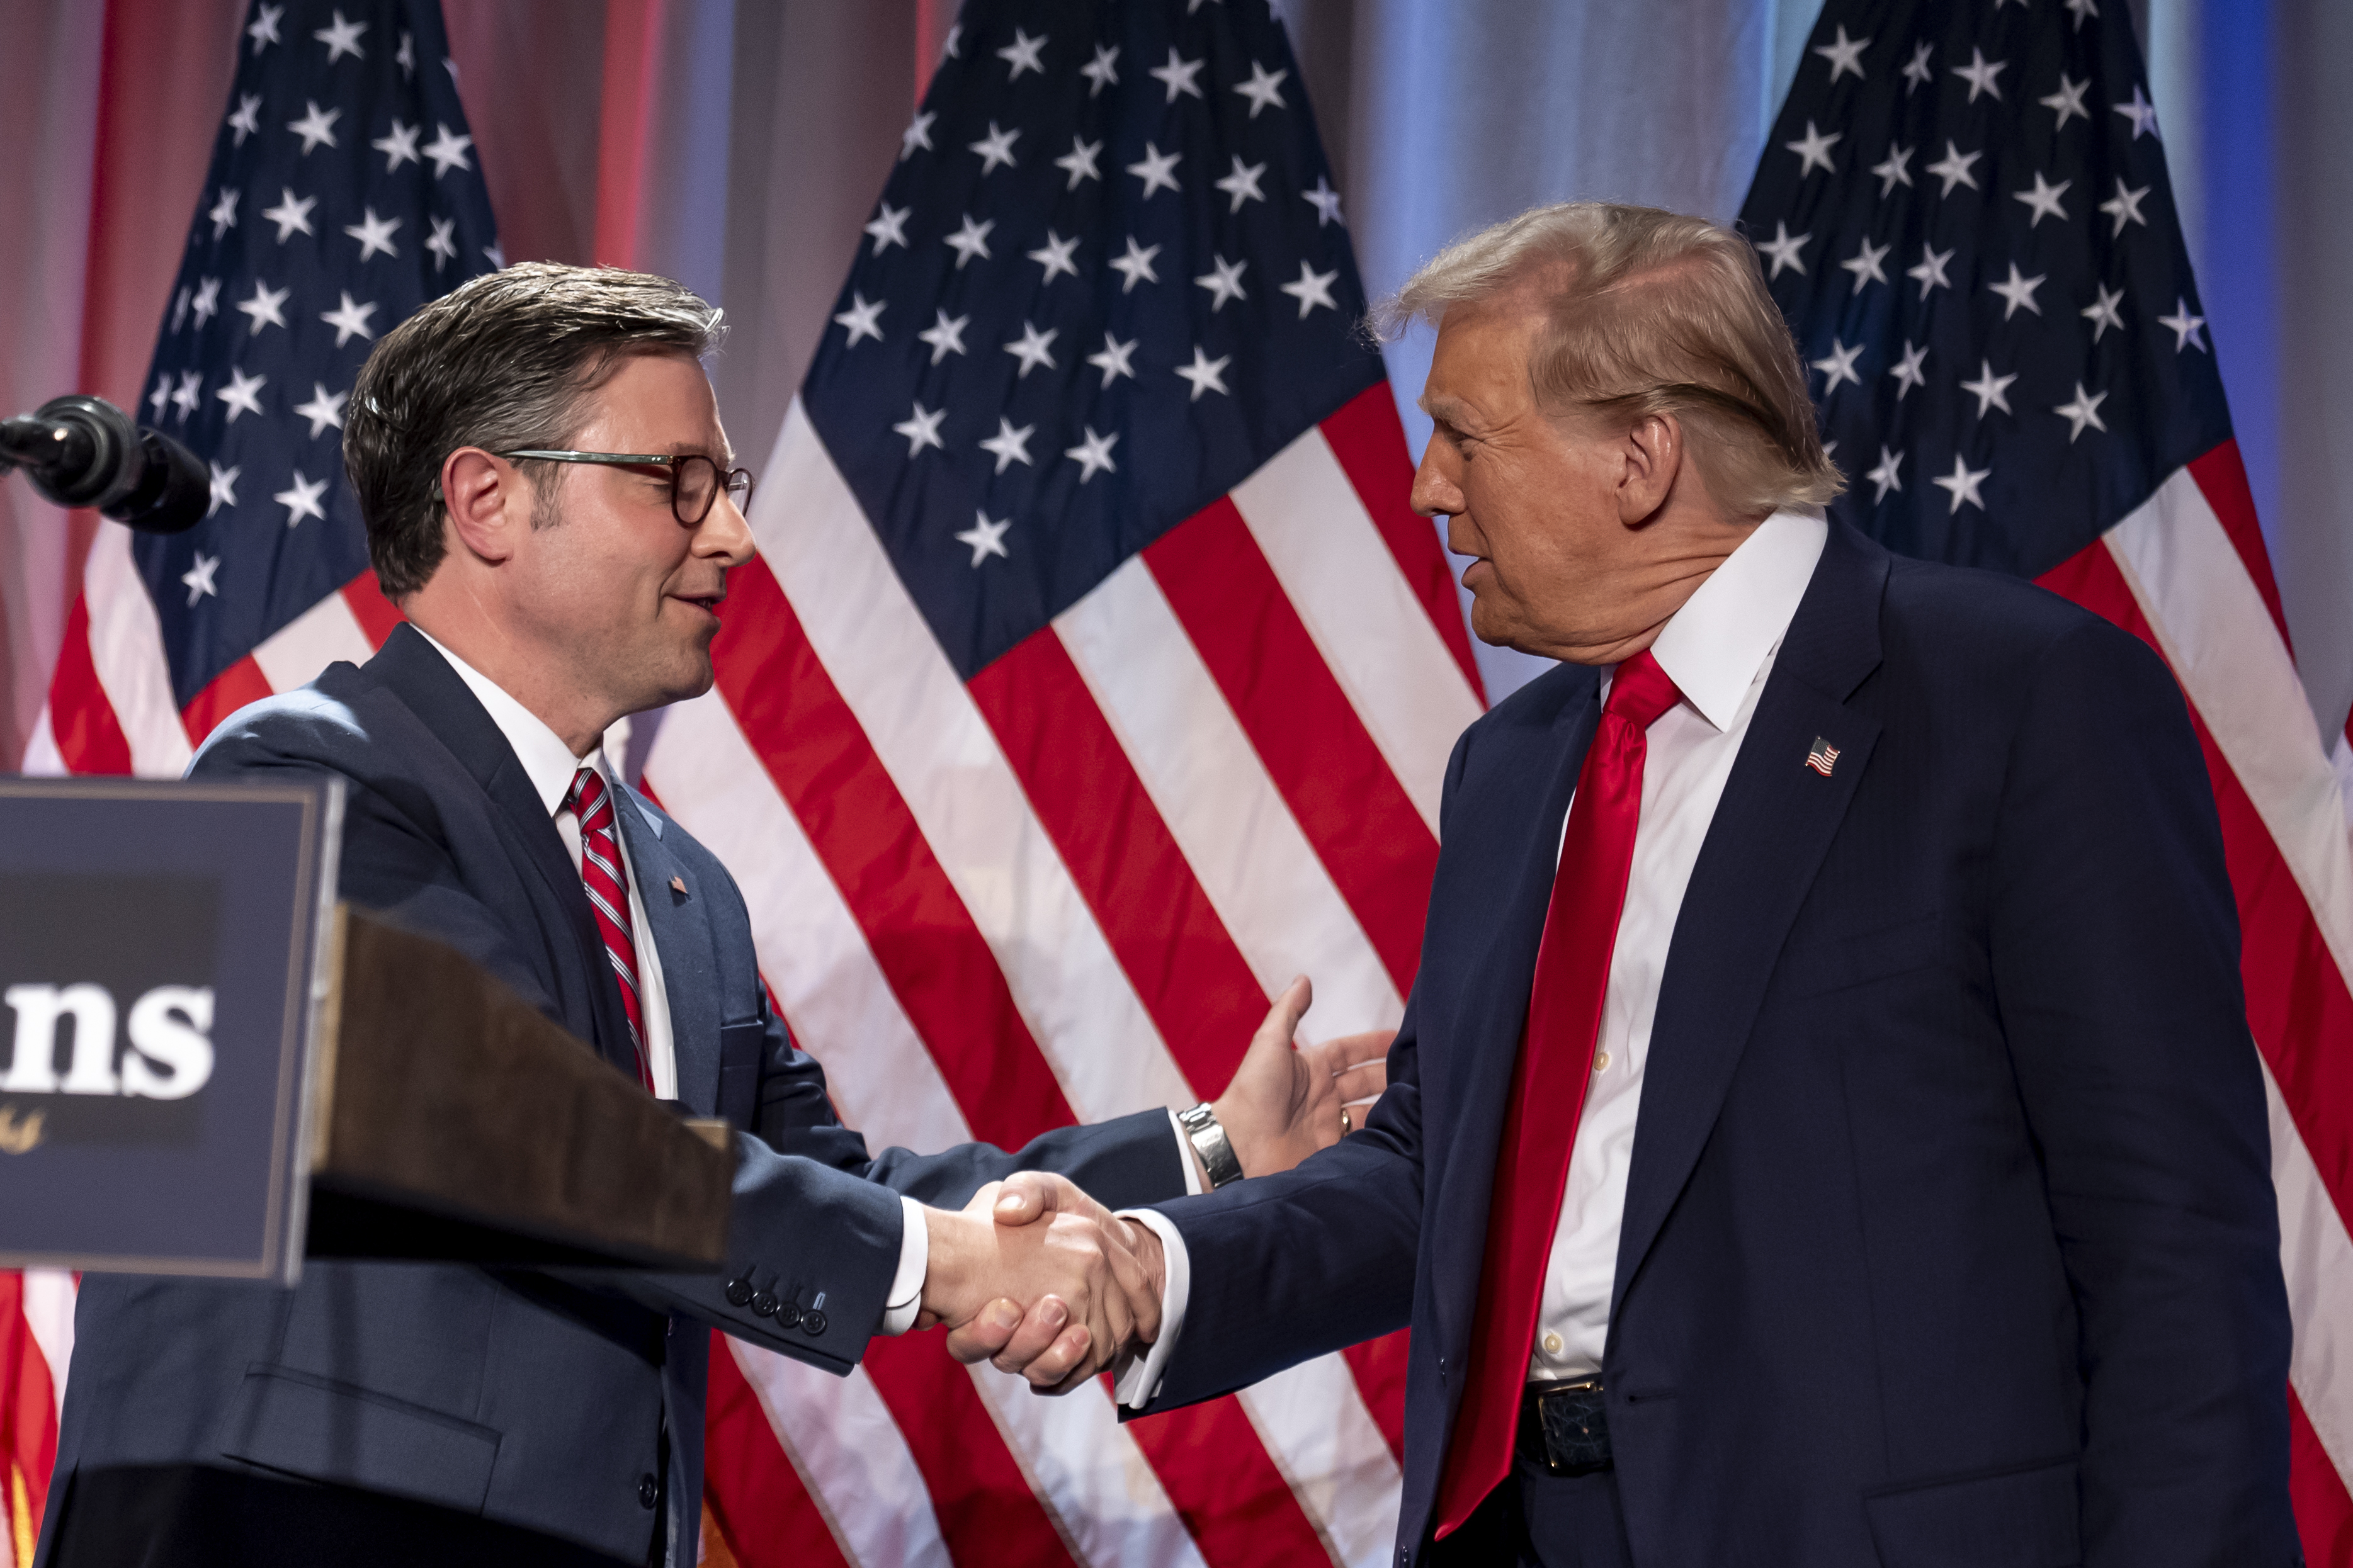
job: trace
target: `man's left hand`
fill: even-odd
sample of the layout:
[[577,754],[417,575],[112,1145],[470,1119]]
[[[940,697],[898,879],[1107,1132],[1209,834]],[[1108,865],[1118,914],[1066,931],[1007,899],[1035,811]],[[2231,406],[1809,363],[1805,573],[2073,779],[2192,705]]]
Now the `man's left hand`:
[[1285,1171],[1344,1136],[1343,1112],[1346,1110],[1349,1126],[1360,1126],[1369,1105],[1387,1087],[1386,1056],[1395,1031],[1372,1031],[1301,1047],[1293,1039],[1298,1024],[1313,1004],[1312,984],[1301,975],[1278,997],[1227,1088],[1211,1107],[1226,1132],[1246,1177]]

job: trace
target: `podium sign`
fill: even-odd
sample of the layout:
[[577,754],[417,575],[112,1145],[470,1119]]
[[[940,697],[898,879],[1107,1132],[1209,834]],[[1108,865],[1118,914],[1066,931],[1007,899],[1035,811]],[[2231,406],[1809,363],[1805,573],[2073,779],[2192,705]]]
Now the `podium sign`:
[[303,1251],[316,1023],[333,897],[342,796],[339,783],[227,784],[88,779],[0,779],[0,1265],[294,1280]]

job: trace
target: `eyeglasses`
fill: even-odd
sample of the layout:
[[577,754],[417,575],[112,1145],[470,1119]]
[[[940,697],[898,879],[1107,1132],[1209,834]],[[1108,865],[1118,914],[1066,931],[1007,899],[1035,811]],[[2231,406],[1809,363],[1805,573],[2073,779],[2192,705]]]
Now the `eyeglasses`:
[[739,510],[747,510],[755,481],[752,473],[742,468],[723,470],[714,459],[700,454],[675,455],[613,453],[545,449],[522,449],[493,454],[502,458],[594,464],[621,467],[655,467],[666,470],[670,481],[671,510],[680,525],[689,528],[698,527],[707,516],[723,484]]

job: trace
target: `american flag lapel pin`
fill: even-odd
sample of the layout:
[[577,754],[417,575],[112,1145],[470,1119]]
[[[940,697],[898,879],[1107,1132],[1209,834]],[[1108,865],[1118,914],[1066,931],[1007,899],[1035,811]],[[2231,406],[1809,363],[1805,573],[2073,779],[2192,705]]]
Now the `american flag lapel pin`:
[[1831,777],[1840,752],[1840,749],[1832,746],[1822,737],[1817,735],[1806,758],[1806,765],[1824,777]]

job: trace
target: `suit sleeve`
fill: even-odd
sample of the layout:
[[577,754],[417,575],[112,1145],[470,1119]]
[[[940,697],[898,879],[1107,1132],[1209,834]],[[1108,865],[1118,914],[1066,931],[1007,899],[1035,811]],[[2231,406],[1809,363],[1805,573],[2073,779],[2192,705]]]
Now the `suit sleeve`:
[[841,1124],[827,1094],[824,1069],[795,1043],[763,995],[757,1002],[766,1027],[760,1100],[754,1132],[772,1147],[860,1170],[867,1178],[934,1207],[960,1207],[979,1186],[1022,1170],[1051,1171],[1066,1176],[1108,1207],[1134,1206],[1185,1193],[1185,1173],[1165,1110],[1155,1109],[1096,1123],[1050,1130],[1012,1152],[982,1142],[966,1143],[928,1155],[894,1146],[871,1156],[861,1135]]
[[[846,1372],[881,1327],[906,1223],[902,1194],[935,1207],[959,1207],[977,1187],[1019,1170],[1047,1170],[1066,1175],[1106,1205],[1124,1207],[1184,1191],[1184,1176],[1165,1110],[1154,1110],[1097,1124],[1055,1130],[1012,1152],[975,1142],[928,1155],[893,1147],[870,1156],[862,1137],[840,1122],[824,1092],[823,1068],[791,1045],[784,1024],[770,1014],[768,1026],[774,1065],[757,1135],[738,1132],[739,1165],[731,1213],[727,1268],[722,1276],[660,1276],[661,1304],[747,1340]],[[857,1251],[830,1258],[823,1275],[825,1329],[814,1344],[804,1322],[791,1329],[727,1300],[726,1282],[742,1279],[807,1308],[820,1287],[812,1258],[807,1194],[794,1174],[812,1166],[849,1180],[871,1201],[860,1205],[863,1231]]]
[[[925,1155],[893,1146],[873,1154],[860,1133],[841,1122],[828,1097],[823,1067],[797,1047],[754,973],[744,974],[742,1006],[763,1025],[759,1079],[752,1130],[737,1135],[739,1156],[726,1271],[712,1277],[660,1277],[659,1303],[751,1341],[846,1372],[881,1327],[906,1223],[902,1196],[936,1207],[959,1208],[979,1186],[1022,1169],[1063,1173],[1108,1206],[1132,1206],[1185,1192],[1185,1172],[1166,1110],[1156,1109],[1091,1125],[1054,1129],[1014,1151],[973,1142]],[[861,1188],[859,1247],[828,1257],[821,1279],[811,1250],[806,1193],[795,1174],[814,1166]],[[802,1322],[790,1328],[727,1300],[726,1284],[741,1279],[807,1308],[823,1290],[824,1331],[813,1338]],[[748,918],[733,881],[714,860],[705,869],[706,885],[725,890],[727,921],[749,951]]]
[[1157,1394],[1142,1415],[1216,1398],[1317,1355],[1404,1327],[1410,1318],[1422,1191],[1420,1089],[1414,1005],[1410,1002],[1388,1058],[1388,1085],[1364,1128],[1292,1169],[1155,1205],[1176,1226],[1191,1263],[1181,1340],[1168,1361]]
[[2037,669],[2008,763],[1990,868],[1989,947],[1996,997],[2025,1111],[2042,1163],[2053,1224],[2076,1309],[2084,1397],[2081,1487],[2085,1565],[2294,1562],[2292,1524],[2284,1540],[2289,1325],[2270,1171],[2265,1102],[2240,986],[2238,917],[2203,755],[2170,673],[2137,640],[2100,622],[2062,637]]

